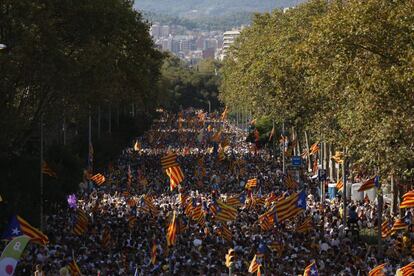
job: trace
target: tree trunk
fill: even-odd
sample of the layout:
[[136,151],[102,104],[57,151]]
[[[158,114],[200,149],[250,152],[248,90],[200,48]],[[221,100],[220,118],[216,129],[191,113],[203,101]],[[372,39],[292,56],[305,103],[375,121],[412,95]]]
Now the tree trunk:
[[394,215],[397,213],[398,207],[398,189],[396,184],[394,180],[394,176],[392,173],[391,178],[391,187],[392,199],[391,210],[391,214]]
[[112,130],[112,109],[110,104],[109,106],[108,121],[108,133],[111,134]]
[[100,105],[98,105],[98,119],[97,134],[99,140],[101,136],[101,112]]
[[304,132],[305,136],[305,143],[307,154],[308,172],[312,170],[312,166],[310,156],[309,142],[308,137],[307,131]]
[[329,176],[330,182],[335,182],[334,179],[334,166],[335,162],[332,159],[333,153],[332,148],[332,144],[329,144],[329,151],[328,149],[329,155],[329,161],[328,159],[329,167]]

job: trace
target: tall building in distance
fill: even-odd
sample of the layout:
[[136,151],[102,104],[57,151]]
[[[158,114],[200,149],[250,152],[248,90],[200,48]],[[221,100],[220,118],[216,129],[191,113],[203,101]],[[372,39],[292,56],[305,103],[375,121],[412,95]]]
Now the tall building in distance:
[[220,57],[221,61],[222,60],[225,58],[230,47],[235,41],[238,36],[240,36],[240,30],[234,30],[230,31],[227,31],[223,33],[223,40],[222,49]]
[[150,33],[156,47],[161,50],[170,52],[176,56],[186,61],[190,64],[194,64],[203,59],[224,59],[227,54],[230,47],[239,35],[243,27],[224,32],[219,30],[211,30],[189,29],[185,26],[175,24],[165,25],[155,21],[150,28]]

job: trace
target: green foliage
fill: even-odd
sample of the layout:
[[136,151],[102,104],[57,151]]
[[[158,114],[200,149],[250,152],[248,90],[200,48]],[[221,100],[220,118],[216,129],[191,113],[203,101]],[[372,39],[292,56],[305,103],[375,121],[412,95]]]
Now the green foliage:
[[[15,210],[36,212],[39,205],[39,132],[40,118],[44,117],[46,149],[45,159],[59,171],[59,179],[45,179],[45,200],[51,203],[62,200],[65,194],[76,189],[86,162],[88,114],[93,116],[94,142],[96,149],[102,148],[97,155],[98,160],[108,160],[114,157],[115,152],[106,149],[118,150],[109,143],[124,147],[133,132],[137,134],[149,125],[156,108],[161,100],[157,88],[163,56],[154,46],[148,31],[149,27],[140,14],[132,8],[133,2],[128,0],[74,1],[24,0],[20,1],[6,0],[0,2],[0,41],[8,47],[0,52],[0,90],[1,94],[0,111],[0,162],[7,165],[0,168],[3,177],[0,181],[0,191]],[[111,118],[113,132],[108,136],[102,134],[99,142],[96,135],[97,111],[98,106],[102,111],[102,124]],[[62,123],[64,119],[71,130],[66,147],[62,146]],[[127,110],[133,103],[136,113],[133,120]]]
[[159,89],[163,96],[164,101],[162,106],[171,110],[177,110],[188,107],[201,108],[207,111],[209,106],[208,102],[210,101],[211,109],[212,111],[219,108],[220,104],[218,100],[218,88],[220,79],[216,72],[218,72],[220,65],[216,61],[210,60],[203,60],[194,68],[189,67],[176,57],[170,56],[166,59],[162,69],[162,78],[159,84]]
[[312,140],[323,139],[334,144],[339,149],[348,148],[351,160],[362,170],[371,175],[378,173],[385,177],[391,173],[402,178],[410,175],[414,159],[413,136],[414,100],[412,96],[414,64],[414,35],[412,29],[414,18],[412,12],[414,5],[412,1],[391,1],[383,0],[332,2],[314,0],[285,12],[276,11],[256,16],[251,27],[245,29],[224,64],[220,98],[231,110],[244,109],[252,110],[255,117],[268,116],[279,125],[285,121],[287,129],[293,128],[310,131]]
[[163,25],[180,25],[185,27],[190,30],[196,29],[205,30],[230,30],[235,27],[239,27],[243,25],[247,25],[251,23],[252,13],[250,12],[238,12],[226,15],[218,16],[199,16],[195,18],[186,18],[164,14],[159,14],[151,12],[144,12],[144,17],[150,22],[157,22]]
[[177,16],[195,17],[212,16],[219,16],[231,14],[239,12],[262,12],[271,10],[275,8],[290,7],[295,6],[299,1],[287,0],[263,0],[259,1],[251,0],[202,0],[204,1],[196,0],[159,0],[155,1],[151,0],[135,0],[135,8],[139,10],[149,11],[157,13],[166,14]]

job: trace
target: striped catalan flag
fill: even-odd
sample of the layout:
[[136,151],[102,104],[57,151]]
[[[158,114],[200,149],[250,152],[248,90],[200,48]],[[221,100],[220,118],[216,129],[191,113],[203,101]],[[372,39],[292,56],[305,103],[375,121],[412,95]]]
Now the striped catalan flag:
[[55,171],[51,169],[49,165],[48,165],[46,161],[43,161],[42,165],[41,170],[42,173],[47,175],[51,177],[57,178],[57,175]]
[[317,267],[315,262],[313,262],[310,264],[305,268],[303,276],[318,276],[318,272]]
[[375,267],[371,270],[369,271],[368,276],[385,276],[384,271],[384,269],[386,265],[386,263],[382,264],[381,264]]
[[99,186],[103,184],[106,180],[104,175],[103,177],[103,175],[99,173],[94,175],[90,178],[94,183],[95,181],[95,184]]
[[156,262],[157,248],[156,240],[154,239],[152,243],[151,252],[151,262],[154,266]]
[[259,257],[255,254],[250,264],[248,271],[250,273],[258,273],[256,274],[260,275],[261,259],[260,257]]
[[412,190],[406,193],[402,196],[403,199],[400,205],[400,208],[410,208],[414,207],[414,190]]
[[406,230],[408,229],[408,225],[401,219],[397,219],[394,223],[391,229],[391,233],[395,233],[397,231],[402,230]]
[[68,264],[71,276],[80,276],[82,275],[80,269],[77,264],[75,260],[73,260]]
[[364,182],[358,190],[358,192],[365,191],[373,188],[376,187],[378,188],[379,186],[379,177],[377,176],[374,177]]
[[220,161],[220,162],[225,160],[226,156],[225,155],[224,149],[222,148],[221,147],[218,153],[218,161]]
[[165,170],[171,167],[174,167],[179,166],[179,165],[176,160],[177,158],[177,154],[173,153],[168,153],[167,155],[161,158],[161,163],[163,170]]
[[31,238],[31,241],[38,244],[45,245],[49,243],[49,240],[47,236],[39,230],[31,225],[25,220],[21,217],[17,215],[17,220],[20,226],[21,231],[26,235]]
[[299,193],[295,193],[284,199],[276,202],[276,204],[269,210],[259,217],[259,222],[262,217],[272,217],[275,223],[281,222],[285,220],[293,217],[300,213],[306,209],[306,195],[304,191]]
[[174,167],[170,167],[166,169],[166,174],[169,176],[170,180],[170,189],[171,191],[175,189],[184,179],[184,175],[179,165]]
[[296,230],[297,233],[305,233],[313,229],[312,219],[309,217],[302,222],[302,224],[297,227]]
[[409,276],[414,275],[414,262],[412,262],[402,267],[396,271],[396,276]]
[[263,231],[270,231],[274,226],[276,222],[275,215],[275,213],[268,213],[270,214],[265,214],[260,216],[259,219],[259,225]]
[[310,155],[314,155],[318,153],[320,148],[319,147],[319,142],[314,143],[312,146],[311,144],[310,151]]
[[237,214],[237,209],[225,204],[220,200],[216,200],[211,204],[210,209],[214,216],[214,219],[218,221],[225,222],[232,221],[236,220]]
[[132,183],[132,174],[131,170],[130,165],[128,165],[127,176],[127,183],[128,187],[131,187]]
[[110,247],[111,243],[111,232],[108,226],[105,226],[102,234],[101,243],[102,248],[106,249]]
[[228,107],[226,106],[222,114],[221,115],[221,120],[224,121],[227,119],[228,109]]
[[254,179],[249,179],[246,184],[245,187],[245,189],[250,190],[253,188],[255,188],[257,185],[257,178],[252,178]]
[[343,182],[342,179],[339,179],[336,184],[336,188],[338,191],[342,190],[344,185],[343,186]]
[[284,176],[284,182],[287,188],[290,189],[296,189],[298,188],[298,184],[293,178],[290,174],[286,174],[288,175]]
[[239,208],[243,206],[245,204],[246,198],[245,194],[241,193],[241,194],[230,197],[229,196],[226,200],[226,204],[235,208]]
[[388,221],[386,219],[382,224],[381,230],[382,234],[382,238],[384,239],[388,237],[391,233],[391,228]]
[[157,217],[159,213],[159,211],[153,201],[153,200],[152,196],[148,195],[146,195],[142,198],[141,203],[141,210],[154,216],[155,217]]
[[137,217],[133,216],[130,216],[128,219],[128,225],[129,229],[133,229],[137,221]]
[[172,221],[171,219],[171,221],[168,227],[167,232],[167,244],[170,248],[170,246],[174,246],[176,242],[177,230],[178,224],[177,226],[176,214],[174,210]]
[[218,235],[228,242],[232,243],[233,236],[231,231],[226,225],[223,225],[218,229],[217,233]]
[[85,234],[88,229],[89,220],[87,215],[83,210],[79,209],[78,209],[76,213],[75,223],[72,232],[75,234],[79,236]]

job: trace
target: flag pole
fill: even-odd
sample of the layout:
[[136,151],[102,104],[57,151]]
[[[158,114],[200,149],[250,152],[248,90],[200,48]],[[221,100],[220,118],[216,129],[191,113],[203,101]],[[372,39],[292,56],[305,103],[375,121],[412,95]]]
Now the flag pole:
[[42,232],[44,230],[43,219],[44,212],[43,199],[44,179],[42,170],[44,155],[43,151],[44,143],[43,124],[43,114],[41,114],[40,123],[40,228]]

